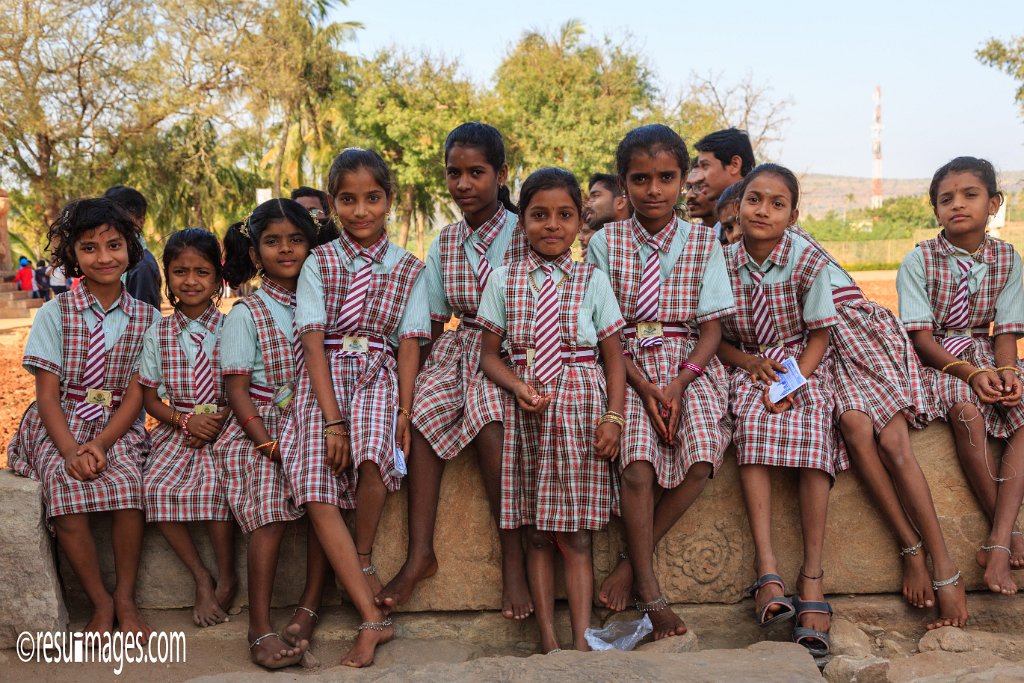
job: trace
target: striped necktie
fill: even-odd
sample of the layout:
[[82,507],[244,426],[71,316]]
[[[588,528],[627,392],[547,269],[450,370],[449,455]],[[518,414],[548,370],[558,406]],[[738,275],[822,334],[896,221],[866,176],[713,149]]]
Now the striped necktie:
[[[652,251],[647,259],[642,273],[635,315],[637,322],[659,321],[660,285],[660,268],[659,249],[657,243],[649,242]],[[661,346],[663,342],[662,336],[643,338],[639,340],[639,346],[643,348]]]
[[[85,373],[82,378],[82,384],[87,388],[102,388],[105,376],[105,365],[106,355],[105,336],[102,325],[107,313],[91,309],[97,320],[90,334]],[[76,415],[86,421],[92,421],[103,415],[103,408],[99,405],[87,403],[83,401],[76,407]]]
[[216,391],[212,366],[203,346],[204,335],[189,332],[191,339],[197,346],[193,371],[194,393],[194,401],[196,405],[213,404],[216,398]]
[[373,260],[365,250],[360,250],[355,257],[362,257],[365,261],[364,265],[357,271],[351,282],[338,319],[338,330],[345,332],[354,332],[358,330],[366,297],[371,283],[371,268]]
[[[771,315],[768,299],[764,291],[762,283],[767,271],[751,270],[750,275],[754,283],[750,295],[756,337],[759,344],[771,344],[779,339]],[[769,358],[782,362],[786,355],[784,349],[776,347],[770,347],[760,354],[764,357]]]
[[[962,329],[967,328],[970,319],[969,300],[969,276],[972,265],[969,260],[957,258],[955,260],[960,272],[960,278],[945,324],[946,329]],[[952,356],[957,356],[974,343],[969,335],[967,336],[947,337],[942,340],[942,345]]]
[[297,382],[299,377],[304,369],[304,351],[296,320],[294,314],[296,307],[296,299],[294,294],[290,295],[289,304],[292,310],[293,316],[292,326],[293,330],[293,338],[292,345],[295,361],[295,381]]
[[474,243],[474,247],[480,258],[477,271],[477,275],[479,282],[479,287],[481,292],[484,290],[490,275],[493,269],[485,256],[488,246],[479,240]]
[[534,375],[541,384],[546,384],[559,375],[562,367],[559,321],[560,310],[556,288],[551,275],[553,266],[546,262],[541,267],[546,279],[541,287],[535,314],[534,331],[535,354],[534,359]]

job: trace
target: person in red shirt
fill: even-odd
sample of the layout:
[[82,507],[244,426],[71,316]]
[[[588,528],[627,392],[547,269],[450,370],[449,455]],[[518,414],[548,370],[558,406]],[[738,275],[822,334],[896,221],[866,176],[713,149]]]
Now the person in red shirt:
[[26,257],[21,257],[19,263],[19,268],[15,276],[15,280],[18,284],[21,291],[33,291],[33,286],[35,275],[30,262]]

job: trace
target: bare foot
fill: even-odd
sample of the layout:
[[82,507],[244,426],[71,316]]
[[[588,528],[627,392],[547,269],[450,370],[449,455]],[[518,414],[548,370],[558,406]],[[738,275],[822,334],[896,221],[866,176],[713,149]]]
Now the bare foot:
[[[939,615],[936,621],[927,624],[927,630],[933,630],[945,626],[962,627],[966,625],[969,617],[967,608],[964,581],[960,580],[956,585],[950,584],[939,588],[935,593],[939,606]],[[950,576],[956,575],[954,571]]]
[[503,562],[502,616],[507,619],[523,620],[529,617],[534,611],[534,606],[524,570],[522,566],[510,567]]
[[687,631],[687,627],[681,618],[670,607],[666,607],[658,611],[648,613],[655,631],[653,631],[655,640],[660,640],[667,637],[671,637],[685,634]]
[[147,643],[152,633],[151,627],[145,622],[137,605],[132,598],[127,598],[123,599],[115,597],[114,603],[119,629],[124,633],[133,633],[140,634],[137,641],[143,644]]
[[[270,634],[260,640],[258,644],[250,647],[250,657],[254,663],[268,669],[279,669],[299,663],[308,647],[308,641],[304,640],[293,646],[288,644],[276,634]],[[253,637],[250,631],[250,637],[254,642],[259,636]]]
[[984,579],[985,583],[991,592],[1007,595],[1014,595],[1017,591],[1017,587],[1011,577],[1010,554],[1004,548],[994,547],[990,550],[979,549],[976,556],[977,563],[985,568]]
[[1024,532],[1014,530],[1012,533],[1010,546],[1011,554],[1010,565],[1012,569],[1020,569],[1024,568]]
[[628,559],[621,558],[613,570],[602,582],[598,596],[601,603],[613,611],[623,611],[631,601],[633,581],[633,574],[631,564]]
[[115,614],[115,606],[112,598],[109,598],[101,604],[94,605],[92,614],[89,621],[85,626],[83,631],[89,633],[110,633],[113,629]]
[[406,560],[399,572],[375,597],[375,602],[378,606],[393,608],[406,603],[410,598],[418,582],[431,577],[436,573],[438,566],[435,556],[431,554],[428,559],[420,560],[411,557]]
[[[341,661],[341,665],[357,668],[367,667],[373,664],[375,651],[378,646],[391,640],[394,636],[394,626],[387,626],[383,630],[367,629],[360,630],[352,647],[343,657]],[[378,622],[384,618],[382,613]]]
[[935,596],[931,584],[931,580],[923,551],[918,551],[917,555],[908,554],[903,556],[903,585],[902,592],[907,603],[916,608],[932,607],[935,603]]
[[318,621],[318,617],[301,607],[297,607],[294,612],[288,624],[281,634],[281,638],[287,643],[292,646],[296,646],[302,641],[307,641],[307,644],[311,642],[313,631]]
[[200,627],[208,627],[227,621],[227,614],[222,608],[217,598],[212,578],[208,576],[203,579],[196,581],[195,604],[193,611],[193,622]]
[[219,578],[216,585],[215,596],[219,605],[224,612],[228,614],[232,608],[233,601],[237,592],[238,584],[237,576],[233,576],[227,577]]

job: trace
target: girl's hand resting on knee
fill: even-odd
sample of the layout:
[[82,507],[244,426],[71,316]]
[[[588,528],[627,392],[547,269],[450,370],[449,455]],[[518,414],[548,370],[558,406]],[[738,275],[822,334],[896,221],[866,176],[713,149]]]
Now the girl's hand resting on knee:
[[749,373],[753,382],[764,384],[770,384],[779,381],[778,373],[785,373],[786,369],[783,365],[774,359],[755,356],[751,356],[744,369]]
[[972,378],[969,384],[982,403],[991,404],[1001,401],[1004,397],[1002,391],[1003,387],[1003,383],[998,374],[994,372],[980,372]]
[[518,405],[525,412],[536,414],[542,413],[547,407],[551,401],[551,395],[545,396],[539,394],[535,389],[524,382],[518,385],[514,394]]
[[769,397],[769,389],[765,388],[763,395],[763,402],[769,413],[776,414],[780,414],[792,408],[793,406],[793,401],[791,397],[786,397],[777,403],[773,402]]
[[339,432],[339,434],[325,434],[325,439],[327,463],[333,476],[338,476],[351,465],[351,444],[348,424],[341,424],[329,428],[333,431]]
[[598,425],[595,433],[594,448],[594,452],[595,456],[601,459],[613,460],[617,458],[620,451],[621,431],[621,427],[617,424],[606,422]]
[[1014,407],[1020,404],[1024,390],[1020,379],[1015,371],[1011,370],[1004,370],[1000,374],[1003,384],[1003,392],[1000,400],[1000,404],[1006,407]]
[[[98,463],[93,452],[89,451],[82,451],[81,447],[77,452],[65,458],[65,468],[69,476],[79,481],[87,482],[96,479],[102,469],[97,468]],[[105,468],[105,457],[102,464]]]
[[672,436],[667,425],[672,413],[671,401],[664,391],[654,383],[645,382],[636,389],[642,404],[658,436],[665,442],[671,444]]
[[93,464],[93,470],[97,475],[106,469],[107,462],[106,455],[106,448],[98,439],[94,439],[78,447],[77,454],[90,456]]

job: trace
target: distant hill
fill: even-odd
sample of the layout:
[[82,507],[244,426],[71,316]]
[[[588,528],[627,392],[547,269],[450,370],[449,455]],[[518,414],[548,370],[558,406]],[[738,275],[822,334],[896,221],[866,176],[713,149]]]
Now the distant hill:
[[[810,174],[800,176],[801,189],[800,206],[801,213],[821,218],[830,210],[834,210],[839,215],[846,208],[850,209],[870,206],[871,178]],[[925,194],[931,178],[926,179],[882,179],[884,197]],[[999,179],[1000,185],[1005,192],[1014,193],[1024,191],[1024,171],[1001,172]],[[853,194],[852,200],[848,204],[847,195]]]

